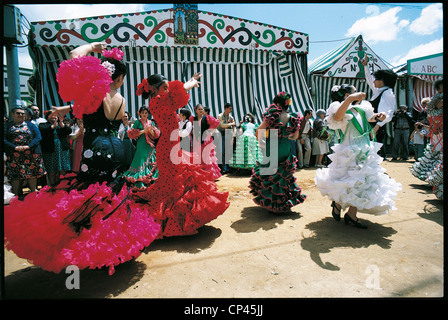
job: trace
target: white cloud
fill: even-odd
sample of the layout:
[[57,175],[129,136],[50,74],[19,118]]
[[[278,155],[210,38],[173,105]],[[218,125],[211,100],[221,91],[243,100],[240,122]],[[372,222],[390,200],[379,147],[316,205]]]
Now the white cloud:
[[[43,21],[62,20],[106,15],[141,12],[146,11],[143,4],[91,4],[87,5],[81,4],[65,4],[63,5],[15,5],[26,18],[30,22]],[[28,48],[18,48],[18,58],[20,67],[29,68],[33,67],[31,58],[28,53]],[[6,57],[2,63],[6,64]]]
[[423,44],[417,46],[410,49],[406,55],[402,56],[397,56],[393,58],[391,64],[394,66],[398,66],[403,64],[407,62],[407,60],[426,56],[443,52],[443,36],[442,38]]
[[409,29],[412,32],[419,35],[430,35],[437,31],[438,29],[442,27],[443,23],[443,9],[441,3],[435,3],[437,4],[432,4],[426,7],[422,10],[421,15],[410,24]]
[[359,19],[350,27],[345,36],[350,37],[362,34],[365,41],[372,44],[383,41],[391,41],[396,40],[399,32],[405,27],[409,25],[409,20],[400,20],[397,14],[403,9],[399,7],[392,8],[380,14],[378,10],[373,10],[372,6],[368,6],[369,10],[365,13],[371,13],[371,15],[367,17]]

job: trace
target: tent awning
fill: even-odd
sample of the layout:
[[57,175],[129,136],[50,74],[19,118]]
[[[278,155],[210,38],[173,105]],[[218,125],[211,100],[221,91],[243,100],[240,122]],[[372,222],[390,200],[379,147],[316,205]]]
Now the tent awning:
[[349,47],[351,47],[356,40],[356,38],[353,38],[347,42],[339,47],[336,48],[326,53],[313,61],[309,67],[308,71],[310,74],[313,73],[323,72],[332,66],[345,52]]
[[175,35],[176,29],[173,9],[166,9],[155,11],[112,15],[55,21],[31,22],[31,29],[36,46],[44,46],[48,45],[63,46],[69,45],[78,46],[90,42],[100,41],[105,42],[110,46],[153,47],[165,46],[239,49],[277,51],[301,54],[308,54],[308,34],[261,23],[203,11],[197,11],[197,31],[198,45],[180,45],[175,42]]
[[[272,103],[273,97],[281,91],[287,91],[291,93],[293,102],[291,111],[303,114],[305,109],[314,109],[312,100],[306,84],[305,73],[301,70],[306,63],[306,58],[300,55],[290,54],[279,56],[267,51],[252,52],[239,50],[223,50],[213,49],[178,47],[171,48],[161,47],[124,47],[124,61],[127,67],[127,74],[125,83],[119,90],[126,100],[126,105],[129,112],[136,118],[139,107],[148,103],[134,93],[142,79],[154,73],[164,74],[168,80],[177,80],[186,81],[196,72],[201,72],[203,76],[200,87],[192,91],[188,108],[192,110],[195,105],[199,103],[211,108],[211,115],[216,116],[222,112],[225,103],[229,102],[234,106],[233,115],[237,122],[241,121],[246,113],[252,113],[260,124],[264,110]],[[58,85],[56,81],[56,75],[60,62],[69,58],[70,47],[43,46],[36,48],[37,64],[41,77],[40,84],[44,93],[40,104],[44,110],[64,104],[58,93]],[[284,64],[288,65],[286,74]]]
[[376,55],[373,51],[364,41],[361,35],[352,39],[345,44],[333,50],[319,58],[310,67],[309,73],[321,73],[326,77],[354,78],[365,79],[364,68],[360,60],[367,57],[369,62],[369,68],[371,72],[381,69],[389,69],[380,57]]

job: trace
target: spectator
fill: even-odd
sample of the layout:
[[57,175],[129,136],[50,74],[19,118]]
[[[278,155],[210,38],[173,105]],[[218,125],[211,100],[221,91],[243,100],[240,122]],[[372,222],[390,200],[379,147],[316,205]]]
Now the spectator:
[[313,125],[314,135],[312,154],[316,156],[316,166],[321,168],[325,167],[322,163],[322,159],[325,153],[329,153],[328,141],[330,137],[329,133],[323,119],[324,119],[326,115],[325,111],[321,109],[316,112],[316,118]]
[[310,160],[312,149],[311,143],[311,139],[313,132],[311,118],[313,115],[313,111],[309,109],[304,112],[304,116],[300,118],[299,138],[297,142],[298,167],[301,168],[305,167],[305,168],[309,167]]
[[71,170],[69,150],[70,146],[68,137],[71,133],[71,128],[66,126],[63,121],[59,121],[58,117],[50,111],[45,112],[46,123],[42,123],[38,126],[42,136],[41,145],[42,149],[44,164],[48,174],[48,179],[51,186],[56,185],[59,181],[59,175],[65,175],[67,171]]
[[192,124],[189,120],[191,115],[191,111],[186,108],[181,108],[180,111],[179,115],[180,117],[179,126],[180,148],[187,151],[191,152],[191,139],[190,137],[192,133]]
[[257,138],[255,134],[256,130],[259,126],[258,124],[255,124],[255,117],[249,113],[244,116],[243,121],[241,128],[243,132],[238,138],[236,144],[236,149],[231,160],[229,165],[234,168],[241,169],[250,169],[254,168],[257,162],[261,162],[263,158],[262,150],[259,146]]
[[41,140],[41,135],[37,127],[33,124],[24,120],[25,112],[22,107],[18,107],[11,110],[12,120],[5,124],[4,129],[4,142],[7,159],[7,177],[11,184],[12,192],[17,196],[21,190],[21,183],[26,180],[27,181],[31,192],[35,192],[37,185],[37,179],[45,174],[41,153],[41,148],[39,144]]
[[399,110],[395,112],[393,117],[392,122],[394,122],[394,136],[392,153],[392,157],[391,161],[396,161],[399,154],[400,154],[402,160],[408,160],[409,154],[409,145],[410,129],[413,125],[412,115],[407,111],[407,105],[401,105]]
[[425,146],[425,138],[427,134],[426,130],[421,123],[418,122],[414,124],[414,130],[411,135],[411,140],[413,144],[415,156],[415,160],[418,160],[421,156],[422,158],[423,154]]
[[127,132],[132,126],[131,119],[131,115],[129,112],[125,111],[118,132],[118,137],[123,143],[126,159],[126,163],[129,167],[130,166],[133,160],[136,150],[136,145],[134,145],[133,140],[135,139],[130,139]]
[[40,117],[40,111],[38,107],[34,104],[33,103],[30,107],[33,113],[31,122],[37,126],[38,127],[40,123],[45,123],[47,119]]
[[25,121],[30,122],[32,121],[33,117],[33,112],[30,108],[25,106],[26,107],[23,107],[24,112],[25,110]]
[[[218,158],[220,158],[222,162],[220,166],[222,175],[228,172],[228,168],[226,158],[226,151],[225,153],[226,145],[226,129],[232,129],[232,134],[227,137],[233,139],[233,132],[235,124],[235,121],[231,113],[233,110],[233,106],[229,103],[224,104],[224,112],[220,113],[218,116],[219,123],[218,130],[221,134],[221,148],[217,145],[218,153]],[[229,149],[230,153],[233,154],[233,149]],[[219,151],[221,151],[221,157],[219,157]],[[229,160],[231,156],[230,154]]]
[[[193,123],[193,157],[199,156],[199,158],[204,170],[212,172],[215,179],[218,179],[222,175],[219,167],[217,163],[215,148],[212,137],[213,133],[219,125],[219,120],[210,115],[205,114],[204,108],[201,104],[197,104],[194,109],[197,116],[190,116],[189,121]],[[201,146],[201,150],[196,150],[195,147],[200,141]],[[199,124],[199,128],[194,129],[196,124]]]
[[71,155],[72,162],[71,166],[73,172],[79,172],[80,168],[80,162],[81,162],[83,146],[84,130],[83,120],[75,118],[75,122],[72,127],[72,132],[69,137],[72,142],[71,148],[72,150],[72,157]]
[[149,113],[148,107],[142,106],[139,110],[140,119],[134,122],[132,128],[128,129],[128,136],[133,139],[137,139],[137,146],[135,154],[129,169],[124,174],[125,179],[129,181],[133,186],[133,191],[136,192],[145,191],[147,187],[148,187],[155,182],[159,175],[156,159],[156,151],[155,140],[160,137],[160,131],[157,127],[155,121],[148,119]]

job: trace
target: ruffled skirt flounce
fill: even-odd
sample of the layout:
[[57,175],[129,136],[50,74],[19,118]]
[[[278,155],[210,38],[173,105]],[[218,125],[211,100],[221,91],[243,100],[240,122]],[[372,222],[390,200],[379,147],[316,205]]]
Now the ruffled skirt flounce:
[[109,274],[114,274],[114,267],[121,263],[138,257],[143,249],[149,245],[158,235],[160,227],[148,213],[147,208],[143,205],[132,201],[129,197],[126,186],[117,194],[111,197],[112,189],[104,184],[96,183],[81,191],[75,189],[68,192],[63,190],[50,191],[49,187],[44,187],[39,193],[35,192],[28,195],[23,202],[14,197],[9,206],[5,207],[4,219],[5,223],[5,244],[7,249],[14,251],[17,256],[25,259],[45,270],[58,273],[70,265],[76,265],[79,269],[109,267]]
[[382,159],[377,153],[382,144],[374,142],[361,146],[342,145],[338,144],[332,147],[335,152],[327,156],[333,161],[328,167],[316,170],[315,183],[321,194],[341,205],[343,209],[353,206],[357,208],[359,212],[374,214],[384,214],[391,210],[396,210],[395,204],[394,200],[401,189],[401,185],[385,173],[386,170],[380,166]]
[[241,135],[237,142],[235,151],[229,165],[230,167],[242,169],[253,169],[257,162],[262,162],[263,156],[261,148],[259,146],[257,138],[255,136]]
[[219,192],[215,183],[213,175],[210,171],[203,170],[203,166],[199,164],[195,165],[181,163],[176,166],[178,174],[183,179],[169,183],[157,183],[148,188],[146,192],[138,194],[138,197],[147,202],[147,206],[150,213],[154,218],[162,227],[157,238],[159,239],[164,237],[188,235],[198,233],[197,229],[203,226],[207,223],[215,219],[225,211],[230,204],[227,200],[228,196],[228,192]]
[[252,175],[249,182],[250,193],[256,197],[252,200],[257,204],[273,212],[282,212],[289,211],[292,207],[301,203],[306,199],[306,195],[302,194],[302,189],[297,185],[296,180],[293,174],[295,173],[297,164],[297,158],[290,154],[286,161],[279,163],[279,165],[276,173],[272,175],[262,175],[263,165],[258,162],[252,171]]

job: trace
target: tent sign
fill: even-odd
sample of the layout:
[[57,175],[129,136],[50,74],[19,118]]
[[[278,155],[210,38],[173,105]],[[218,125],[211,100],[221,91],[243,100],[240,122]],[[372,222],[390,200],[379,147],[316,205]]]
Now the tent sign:
[[360,61],[367,57],[369,68],[373,73],[374,72],[380,69],[388,69],[384,62],[371,50],[363,40],[361,36],[359,36],[351,47],[347,49],[342,57],[323,75],[327,77],[344,78],[354,78],[363,79],[365,78],[364,67]]
[[412,59],[407,61],[408,67],[408,74],[413,75],[443,75],[443,52],[438,54]]

